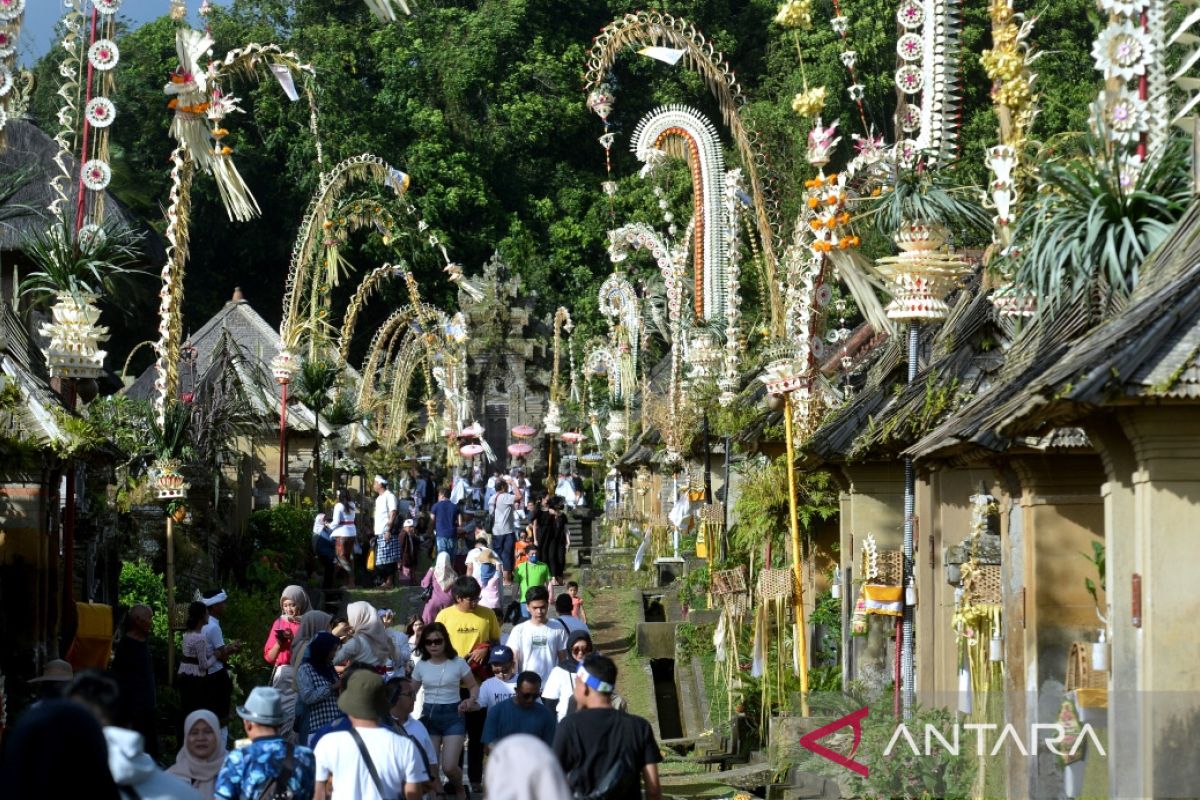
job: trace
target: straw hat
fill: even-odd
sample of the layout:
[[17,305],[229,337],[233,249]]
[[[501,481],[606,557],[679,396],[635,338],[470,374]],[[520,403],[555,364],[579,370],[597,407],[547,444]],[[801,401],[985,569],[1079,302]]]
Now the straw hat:
[[60,659],[54,659],[46,663],[42,675],[29,681],[29,683],[52,682],[68,682],[72,680],[74,676],[73,666],[68,662]]

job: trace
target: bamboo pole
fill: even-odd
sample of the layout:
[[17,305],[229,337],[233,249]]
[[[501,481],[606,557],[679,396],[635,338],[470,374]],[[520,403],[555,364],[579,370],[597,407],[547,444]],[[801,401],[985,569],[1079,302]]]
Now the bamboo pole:
[[790,394],[784,394],[784,416],[788,483],[789,515],[794,581],[793,597],[796,645],[801,689],[801,712],[804,717],[809,717],[808,695],[809,691],[808,670],[808,660],[805,613],[803,603],[803,582],[802,555],[800,539],[797,502],[797,488],[794,467],[794,450],[792,417],[793,405]]
[[167,514],[166,531],[166,581],[168,628],[168,645],[167,649],[168,671],[167,677],[168,685],[173,685],[175,671],[174,667],[175,653],[175,615],[174,611],[175,605],[174,544],[174,536],[173,531],[174,519],[172,514]]

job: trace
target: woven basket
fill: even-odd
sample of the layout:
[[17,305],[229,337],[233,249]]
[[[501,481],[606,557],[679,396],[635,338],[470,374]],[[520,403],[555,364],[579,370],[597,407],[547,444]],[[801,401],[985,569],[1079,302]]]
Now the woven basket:
[[710,583],[711,587],[711,593],[715,595],[722,595],[736,593],[747,593],[746,574],[744,567],[734,569],[714,571],[711,575]]
[[1001,571],[999,565],[981,565],[976,568],[968,581],[964,581],[964,597],[969,598],[972,605],[999,605],[1002,599],[1001,588]]
[[761,600],[789,599],[793,596],[794,578],[792,570],[788,569],[765,569],[759,572],[758,583],[758,595]]
[[719,600],[725,609],[733,616],[743,616],[748,613],[750,606],[750,600],[748,592],[740,592],[730,593],[719,596]]
[[[903,585],[903,552],[898,550],[879,550],[877,557],[878,574],[873,577],[868,577],[867,583],[892,586]],[[868,574],[865,568],[863,574]]]
[[1067,672],[1065,683],[1065,691],[1072,691],[1076,689],[1095,689],[1107,687],[1107,673],[1093,670],[1091,664],[1091,644],[1087,642],[1077,642],[1072,643],[1068,659]]
[[724,504],[707,504],[702,506],[697,514],[700,520],[707,523],[723,525],[725,517]]

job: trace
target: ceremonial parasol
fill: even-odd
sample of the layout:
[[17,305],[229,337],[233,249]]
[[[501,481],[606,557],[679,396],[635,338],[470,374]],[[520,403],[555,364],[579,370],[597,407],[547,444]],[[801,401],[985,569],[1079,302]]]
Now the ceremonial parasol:
[[461,447],[460,452],[463,456],[473,458],[483,453],[485,448],[479,444],[469,444]]
[[519,438],[526,438],[534,436],[537,430],[533,427],[528,425],[518,425],[512,429],[512,433]]
[[534,449],[530,444],[522,442],[510,444],[507,448],[508,453],[513,456],[518,457],[527,455]]

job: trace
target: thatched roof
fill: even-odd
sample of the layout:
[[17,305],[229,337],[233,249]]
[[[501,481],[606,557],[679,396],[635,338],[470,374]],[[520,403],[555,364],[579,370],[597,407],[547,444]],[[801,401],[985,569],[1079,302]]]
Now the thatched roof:
[[944,324],[922,326],[919,352],[931,355],[912,383],[907,383],[906,336],[890,336],[870,354],[865,381],[850,401],[834,411],[802,447],[810,460],[837,461],[875,457],[891,457],[985,388],[997,374],[1002,363],[1003,328],[998,323],[986,292],[962,290]]
[[[27,120],[11,119],[4,128],[8,146],[0,152],[0,174],[10,174],[25,169],[32,169],[32,179],[11,198],[8,204],[28,207],[34,212],[0,224],[0,251],[13,251],[21,249],[21,243],[32,231],[45,226],[49,220],[47,209],[55,197],[49,182],[59,172],[55,159],[58,153],[58,145],[51,136]],[[160,238],[111,193],[106,193],[105,206],[108,218],[142,233],[141,247],[146,263],[157,266],[166,261],[165,249]],[[68,163],[74,174],[78,174],[79,165],[77,159],[69,158]],[[68,204],[68,217],[73,220],[75,211],[74,204]],[[72,184],[70,191],[74,193],[76,184]]]
[[1143,282],[1136,288],[1127,306],[1115,316],[1091,328],[1082,303],[1065,309],[1050,320],[1030,326],[1014,343],[1011,351],[1021,357],[989,391],[910,449],[912,455],[923,458],[943,458],[969,450],[1003,451],[1019,437],[1076,421],[1101,407],[1145,402],[1194,403],[1200,400],[1200,252],[1200,204],[1193,204],[1168,240],[1142,266]]
[[13,383],[20,390],[22,402],[18,411],[12,412],[10,419],[4,421],[5,426],[9,426],[20,436],[42,442],[61,440],[64,434],[54,413],[66,411],[59,396],[51,389],[44,355],[33,342],[25,327],[8,303],[0,303],[0,374],[6,383]]

